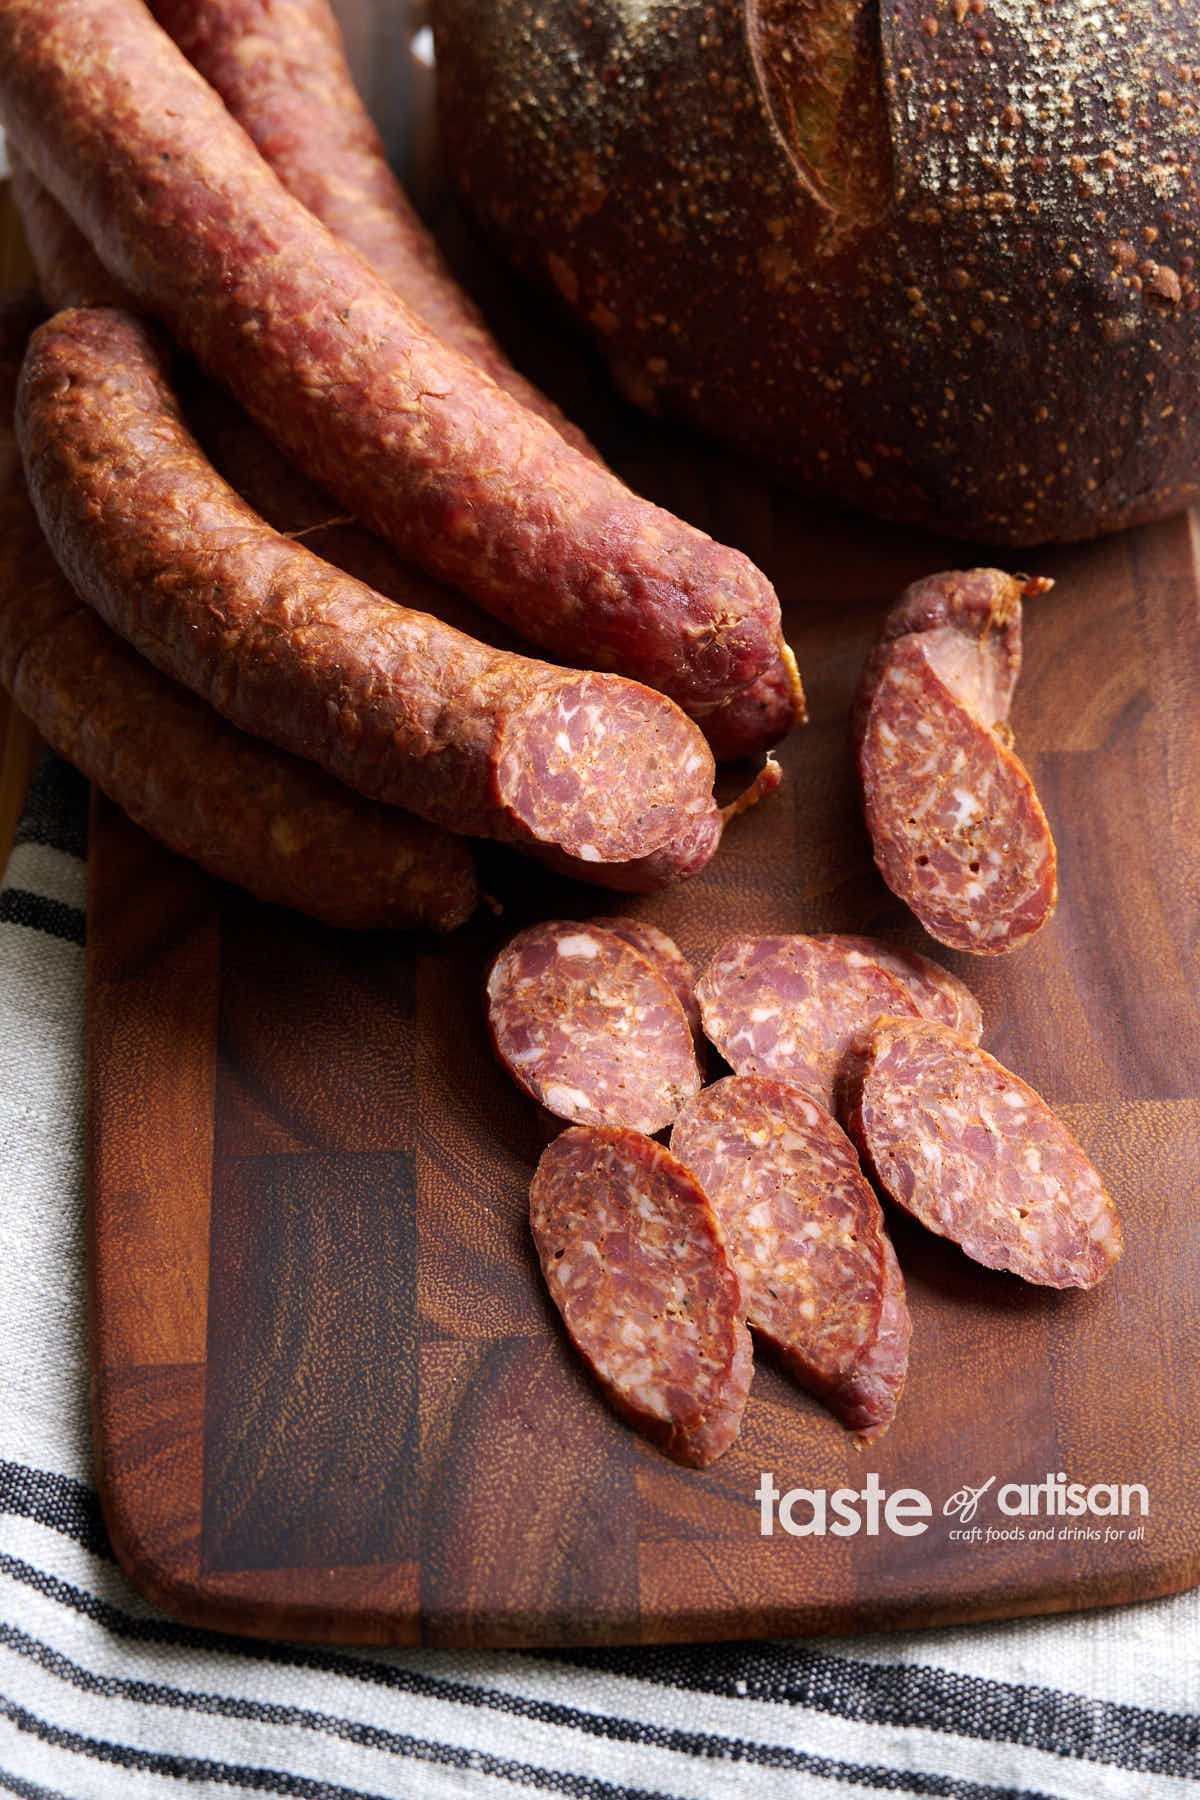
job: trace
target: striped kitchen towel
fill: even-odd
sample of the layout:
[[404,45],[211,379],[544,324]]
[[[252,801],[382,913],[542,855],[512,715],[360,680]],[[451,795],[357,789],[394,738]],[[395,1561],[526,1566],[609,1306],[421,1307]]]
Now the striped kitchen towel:
[[643,1796],[948,1796],[955,1800],[1160,1800],[1193,1792],[1200,1773],[1200,1593],[1066,1618],[848,1640],[541,1654],[350,1651],[239,1640],[173,1623],[142,1599],[113,1561],[95,1496],[88,1438],[82,1190],[83,956],[87,790],[71,769],[48,757],[35,777],[0,898],[0,1625],[0,1789],[31,1799],[261,1794],[332,1800],[512,1795],[523,1790],[593,1800]]

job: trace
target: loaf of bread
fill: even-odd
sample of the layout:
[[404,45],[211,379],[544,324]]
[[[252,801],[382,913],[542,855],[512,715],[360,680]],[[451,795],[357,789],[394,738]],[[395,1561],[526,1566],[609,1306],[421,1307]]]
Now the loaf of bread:
[[757,0],[435,0],[440,117],[446,159],[465,202],[508,258],[553,287],[601,345],[622,388],[642,406],[698,424],[803,490],[950,534],[1014,545],[1083,538],[1171,513],[1200,496],[1200,295],[1196,283],[1200,10],[1182,0]]

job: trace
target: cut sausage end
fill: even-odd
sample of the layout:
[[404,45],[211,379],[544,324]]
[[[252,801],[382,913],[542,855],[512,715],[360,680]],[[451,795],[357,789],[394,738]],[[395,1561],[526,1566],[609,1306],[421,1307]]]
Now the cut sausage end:
[[1008,716],[1022,658],[1022,596],[1047,591],[1048,581],[983,568],[935,574],[908,587],[884,622],[880,642],[864,669],[854,704],[852,726],[865,819],[880,873],[933,937],[953,948],[989,955],[1004,953],[1027,941],[1051,917],[1057,897],[1055,854],[1051,832],[1028,773],[1013,753]]
[[921,633],[947,626],[979,641],[999,640],[1006,656],[1015,663],[1013,680],[1020,667],[1021,597],[1047,591],[1054,583],[1047,579],[1016,576],[995,568],[980,567],[967,570],[944,571],[920,579],[906,588],[887,616],[880,636],[883,643],[914,633]]
[[670,700],[640,684],[605,674],[578,674],[542,686],[504,720],[496,762],[498,799],[522,831],[584,865],[633,863],[683,839],[713,812],[714,759],[698,728]]

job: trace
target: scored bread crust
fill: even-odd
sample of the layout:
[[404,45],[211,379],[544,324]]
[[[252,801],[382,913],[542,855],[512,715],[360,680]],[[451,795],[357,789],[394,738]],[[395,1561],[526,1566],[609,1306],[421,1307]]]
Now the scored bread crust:
[[1196,156],[1200,95],[1200,13],[1159,0],[1132,0],[1119,11],[1075,0],[602,0],[435,0],[440,122],[448,163],[464,200],[508,257],[552,288],[600,343],[623,390],[641,406],[699,424],[801,489],[955,535],[1018,545],[1083,538],[1172,513],[1199,497],[1195,392],[1200,371]]

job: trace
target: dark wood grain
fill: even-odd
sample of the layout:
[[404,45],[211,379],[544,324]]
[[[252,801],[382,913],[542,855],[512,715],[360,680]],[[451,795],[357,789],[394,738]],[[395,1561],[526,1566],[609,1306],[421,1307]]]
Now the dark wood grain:
[[[641,1641],[887,1626],[1063,1609],[1162,1593],[1200,1579],[1199,1463],[1190,1426],[1200,1395],[1200,1027],[1196,967],[1200,587],[1188,519],[1036,559],[1058,587],[1028,611],[1027,662],[1014,722],[1056,826],[1064,884],[1057,917],[1028,948],[997,961],[948,955],[929,943],[878,879],[853,801],[845,735],[848,698],[884,607],[908,577],[962,560],[961,548],[812,512],[717,459],[645,429],[625,468],[713,530],[740,538],[781,587],[814,718],[783,747],[786,787],[737,825],[712,867],[684,887],[633,903],[701,962],[732,931],[787,929],[873,930],[944,957],[982,996],[988,1045],[1057,1105],[1103,1171],[1124,1212],[1128,1252],[1113,1278],[1091,1295],[1038,1291],[978,1268],[904,1218],[892,1221],[915,1316],[910,1381],[892,1433],[864,1454],[810,1398],[760,1363],[740,1440],[707,1472],[672,1467],[608,1412],[573,1355],[543,1292],[527,1236],[525,1191],[542,1141],[536,1117],[489,1056],[478,996],[488,955],[528,917],[606,911],[614,901],[497,852],[485,860],[502,916],[482,915],[451,940],[341,937],[223,890],[155,848],[103,803],[95,808],[88,937],[96,1426],[110,1528],[134,1579],[180,1615],[249,1631],[456,1645]],[[1152,1502],[1143,1537],[1029,1539],[984,1545],[951,1541],[941,1503],[963,1483],[1038,1482],[1060,1469],[1079,1481],[1144,1482]],[[755,1489],[765,1469],[784,1487],[911,1486],[930,1494],[936,1513],[924,1536],[761,1537]]]
[[[493,949],[529,918],[615,911],[620,903],[496,850],[482,853],[484,884],[504,911],[482,914],[452,939],[341,936],[247,901],[159,850],[103,800],[93,801],[88,930],[89,1179],[94,1427],[105,1513],[119,1558],[146,1593],[178,1617],[240,1632],[352,1642],[493,1645],[658,1641],[901,1626],[1070,1609],[1161,1594],[1200,1581],[1200,1465],[1192,1425],[1200,1400],[1200,741],[1200,569],[1188,519],[1036,557],[1057,588],[1027,610],[1027,659],[1013,721],[1054,823],[1063,873],[1059,913],[1037,940],[1009,958],[980,961],[938,950],[878,880],[854,802],[847,742],[848,700],[884,609],[907,580],[987,554],[806,507],[711,448],[656,428],[612,399],[587,352],[526,301],[448,213],[441,237],[519,358],[585,424],[630,483],[749,553],[777,582],[808,691],[812,723],[783,747],[786,786],[732,829],[714,865],[680,889],[633,903],[700,963],[734,931],[877,931],[938,956],[970,981],[985,1005],[985,1044],[1057,1105],[1107,1178],[1126,1219],[1126,1259],[1095,1294],[1045,1293],[980,1269],[903,1217],[891,1221],[915,1317],[910,1379],[893,1431],[864,1453],[815,1402],[760,1360],[740,1440],[705,1473],[670,1465],[609,1412],[570,1348],[541,1284],[527,1231],[527,1183],[544,1139],[538,1118],[490,1059],[480,1004],[482,974]],[[1060,1469],[1078,1481],[1144,1482],[1152,1509],[1127,1535],[961,1542],[941,1505],[962,1484],[1039,1482]],[[784,1488],[918,1487],[935,1512],[923,1536],[762,1537],[755,1491],[764,1470]],[[356,69],[399,161],[415,140],[402,8],[339,0]]]

